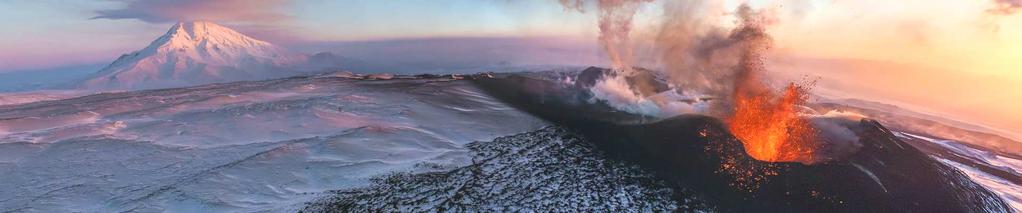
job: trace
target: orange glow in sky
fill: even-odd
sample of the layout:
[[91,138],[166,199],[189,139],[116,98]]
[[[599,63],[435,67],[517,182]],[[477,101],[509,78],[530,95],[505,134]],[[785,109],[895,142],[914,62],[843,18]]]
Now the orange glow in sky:
[[829,65],[806,66],[797,61],[775,61],[777,68],[804,74],[814,74],[822,77],[821,87],[827,87],[827,82],[840,82],[843,86],[830,85],[835,92],[851,96],[886,99],[903,106],[999,129],[1017,139],[1022,131],[1022,35],[1022,14],[997,14],[990,11],[995,6],[994,1],[968,1],[964,0],[938,1],[914,0],[896,1],[865,0],[861,1],[812,1],[814,7],[801,14],[781,14],[779,22],[771,30],[775,40],[774,54],[798,58],[820,58],[843,59],[843,63],[833,63]]

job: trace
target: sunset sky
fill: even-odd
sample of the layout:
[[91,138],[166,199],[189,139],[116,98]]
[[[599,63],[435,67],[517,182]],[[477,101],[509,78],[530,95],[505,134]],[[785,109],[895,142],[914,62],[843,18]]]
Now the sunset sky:
[[[780,68],[803,73],[815,73],[825,78],[824,83],[832,81],[851,86],[837,88],[855,97],[874,96],[926,109],[938,114],[953,114],[961,119],[984,124],[1011,133],[1022,132],[1022,42],[1022,15],[1017,14],[1022,0],[899,0],[803,0],[781,1],[751,0],[750,5],[757,9],[775,11],[777,22],[768,28],[775,41],[772,52],[776,57],[789,59],[775,62]],[[596,15],[565,10],[556,0],[453,0],[431,1],[403,0],[359,0],[349,1],[305,0],[289,1],[277,0],[171,1],[99,0],[93,1],[15,0],[0,3],[0,72],[6,72],[85,64],[107,63],[120,55],[143,47],[179,20],[209,20],[224,24],[257,38],[286,46],[308,46],[320,42],[425,38],[503,37],[554,37],[597,41]],[[643,31],[653,29],[661,12],[658,1],[641,8],[636,20],[636,37],[641,39]],[[826,70],[827,65],[799,66],[807,59],[839,59],[842,72]],[[745,1],[724,1],[729,5],[737,5]]]

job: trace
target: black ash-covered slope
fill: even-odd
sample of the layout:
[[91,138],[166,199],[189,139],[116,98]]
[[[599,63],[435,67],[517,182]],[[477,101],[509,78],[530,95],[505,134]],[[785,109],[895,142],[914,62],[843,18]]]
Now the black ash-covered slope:
[[558,127],[549,127],[540,130],[497,138],[491,142],[476,142],[466,145],[473,154],[472,165],[452,169],[440,168],[436,171],[418,174],[401,173],[375,178],[371,187],[350,190],[338,191],[335,196],[311,204],[302,211],[313,212],[502,212],[512,211],[547,212],[569,210],[595,212],[614,212],[635,211],[650,212],[711,210],[686,190],[675,190],[666,183],[633,164],[607,158],[603,152],[574,134]]
[[821,164],[775,163],[757,161],[746,155],[740,142],[729,133],[723,123],[712,117],[689,115],[652,122],[644,122],[647,118],[619,112],[599,103],[590,104],[585,88],[517,75],[491,79],[475,79],[476,84],[496,97],[534,115],[565,127],[578,133],[615,158],[640,164],[645,168],[653,171],[675,188],[691,189],[711,207],[722,212],[774,211],[779,212],[1011,212],[1004,201],[957,170],[933,159],[894,136],[891,132],[875,121],[864,119],[853,128],[864,147],[856,153],[846,158]]

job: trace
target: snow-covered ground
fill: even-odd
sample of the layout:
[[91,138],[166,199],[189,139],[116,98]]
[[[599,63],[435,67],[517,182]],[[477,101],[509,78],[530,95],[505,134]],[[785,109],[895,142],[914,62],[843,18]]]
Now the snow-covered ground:
[[[1022,185],[984,171],[973,166],[968,165],[965,163],[978,163],[1008,173],[1017,177],[1022,176],[1022,160],[997,154],[993,152],[977,149],[952,140],[939,139],[905,132],[895,132],[895,135],[906,140],[920,140],[938,145],[948,151],[962,158],[956,158],[958,161],[941,157],[940,155],[934,155],[934,157],[943,163],[957,168],[967,175],[974,181],[982,185],[1001,197],[1016,211],[1022,212]],[[961,161],[972,161],[970,162],[959,162]]]
[[68,99],[0,106],[0,174],[0,209],[33,212],[106,212],[135,210],[184,212],[207,211],[250,211],[269,210],[284,211],[302,208],[305,202],[324,196],[323,192],[367,185],[369,178],[392,172],[413,170],[416,163],[465,166],[471,158],[464,145],[476,141],[488,141],[497,137],[539,129],[547,124],[483,94],[468,82],[437,79],[357,80],[340,77],[302,77],[265,81],[219,84],[177,89],[99,94]]

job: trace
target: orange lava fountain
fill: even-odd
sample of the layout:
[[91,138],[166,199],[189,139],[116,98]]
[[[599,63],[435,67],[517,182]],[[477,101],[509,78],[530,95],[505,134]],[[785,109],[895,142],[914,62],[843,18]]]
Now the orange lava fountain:
[[764,27],[765,22],[761,14],[756,13],[744,4],[738,11],[742,26],[733,30],[729,38],[734,41],[738,50],[738,63],[734,70],[735,72],[730,103],[733,110],[726,120],[733,135],[742,141],[748,155],[757,160],[772,162],[800,162],[806,164],[812,164],[816,147],[815,132],[808,120],[800,115],[800,109],[808,100],[811,82],[803,85],[791,83],[782,91],[776,91],[767,84],[764,77],[769,74],[764,62],[763,52],[771,46],[771,40]]
[[791,84],[780,94],[759,85],[745,85],[736,87],[734,94],[734,113],[728,120],[730,130],[736,137],[742,141],[747,153],[754,159],[771,162],[811,162],[815,145],[813,141],[814,132],[807,120],[799,116],[798,107],[807,101],[808,91],[806,86]]

